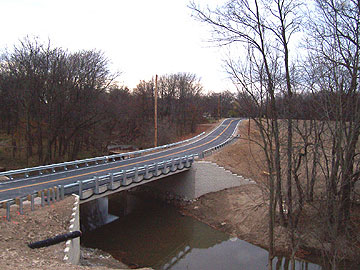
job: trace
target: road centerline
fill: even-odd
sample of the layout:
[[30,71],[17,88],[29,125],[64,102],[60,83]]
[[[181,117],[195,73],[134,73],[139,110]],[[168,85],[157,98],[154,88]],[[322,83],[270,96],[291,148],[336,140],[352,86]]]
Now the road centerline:
[[[130,166],[138,164],[142,162],[147,162],[158,159],[163,158],[181,153],[195,149],[211,143],[217,139],[228,130],[230,126],[235,120],[231,120],[224,130],[221,133],[211,140],[202,144],[189,148],[176,152],[167,154],[152,158],[139,161],[128,164],[125,164],[114,167],[104,169],[85,173],[83,174],[79,174],[71,176],[60,178],[42,182],[16,187],[0,190],[0,194],[1,193],[8,191],[20,190],[21,189],[31,187],[62,181],[77,177],[80,177],[92,174],[99,173],[107,171],[114,170],[127,166]],[[222,125],[218,126],[221,127]]]

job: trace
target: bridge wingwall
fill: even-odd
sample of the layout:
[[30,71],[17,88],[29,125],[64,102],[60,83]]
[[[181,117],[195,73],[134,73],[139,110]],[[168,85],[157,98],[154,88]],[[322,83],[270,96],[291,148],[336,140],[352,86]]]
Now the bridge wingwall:
[[177,175],[171,176],[165,178],[148,184],[147,186],[163,194],[167,194],[171,196],[175,196],[183,200],[189,201],[197,198],[207,193],[214,192],[228,188],[239,186],[245,184],[254,183],[253,181],[232,173],[232,172],[221,167],[214,163],[205,161],[194,162],[190,170]]
[[[64,250],[65,255],[64,256],[64,261],[71,264],[75,264],[75,265],[79,264],[80,258],[80,237],[70,240],[66,241],[66,246]],[[80,207],[79,200],[79,196],[77,195],[73,195],[74,199],[74,203],[73,205],[71,219],[70,218],[69,232],[75,231],[79,231],[80,229],[80,219],[79,215],[80,211],[79,209]]]

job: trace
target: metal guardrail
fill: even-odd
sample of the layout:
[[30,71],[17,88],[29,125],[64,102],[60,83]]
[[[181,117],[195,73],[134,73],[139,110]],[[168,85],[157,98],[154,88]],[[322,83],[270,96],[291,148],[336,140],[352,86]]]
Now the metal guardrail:
[[15,170],[0,172],[0,177],[5,176],[12,180],[13,180],[15,176],[22,176],[27,178],[31,176],[37,176],[45,174],[54,173],[61,171],[66,171],[70,169],[77,169],[81,167],[88,167],[92,165],[104,164],[115,161],[128,158],[141,156],[146,153],[169,148],[185,143],[189,142],[205,134],[205,132],[189,139],[174,143],[147,149],[125,153],[117,154],[86,159],[66,162],[40,166]]
[[25,196],[7,200],[2,202],[3,206],[6,210],[6,219],[10,221],[10,207],[16,203],[19,207],[19,214],[23,214],[23,205],[26,200],[30,201],[30,205],[31,211],[35,210],[35,199],[39,197],[41,201],[40,206],[50,205],[51,202],[59,201],[64,199],[65,195],[74,193],[79,195],[80,200],[86,200],[95,195],[100,195],[110,191],[115,191],[123,187],[127,187],[133,184],[138,184],[143,181],[150,180],[151,178],[169,174],[169,173],[186,168],[190,168],[194,160],[194,155],[190,155],[168,160],[130,169],[108,174],[100,177],[94,176],[93,178],[66,185],[60,185]]
[[[158,162],[140,167],[134,167],[133,169],[123,170],[115,173],[111,173],[99,177],[95,176],[93,178],[64,186],[64,190],[65,194],[77,192],[81,200],[86,200],[95,195],[99,195],[109,191],[114,191],[122,187],[127,187],[133,184],[137,184],[145,180],[149,180],[154,177],[156,177],[187,168],[190,168],[194,160],[194,155],[190,156],[185,156],[160,162]],[[85,190],[88,194],[91,189],[90,195],[85,196],[84,192]]]
[[[23,205],[24,201],[29,200],[31,205],[32,212],[35,206],[35,198],[41,197],[41,206],[50,205],[51,201],[55,202],[64,199],[65,194],[78,193],[81,200],[86,200],[95,195],[100,195],[108,191],[114,191],[122,187],[126,187],[132,184],[137,184],[146,180],[180,170],[191,167],[195,157],[203,158],[209,155],[234,141],[238,136],[234,136],[237,130],[237,127],[228,139],[222,143],[197,154],[189,156],[185,156],[160,162],[131,169],[108,174],[100,177],[94,176],[93,178],[66,185],[59,185],[55,187],[40,191],[35,194],[30,194],[24,197],[20,197],[1,202],[6,210],[6,219],[10,221],[10,207],[15,204],[19,205],[19,214],[23,214]],[[4,172],[0,173],[0,176],[8,176],[13,179],[12,175],[24,174],[27,178],[31,172],[38,172],[39,175],[42,175],[44,171],[49,170],[56,172],[55,168],[64,168],[65,171],[68,170],[67,166],[74,166],[79,169],[79,165],[91,166],[88,164],[94,161],[97,165],[101,162],[106,163],[110,161],[115,161],[115,158],[124,157],[130,158],[131,155],[137,155],[141,156],[142,153],[150,152],[171,147],[194,140],[204,134],[204,132],[194,137],[180,142],[148,149],[122,154],[113,155],[62,163]],[[86,198],[84,195],[86,192],[90,194]]]
[[236,127],[231,135],[228,139],[220,144],[217,145],[201,152],[201,153],[197,155],[197,157],[202,158],[204,158],[211,155],[214,151],[216,151],[233,142],[234,140],[239,138],[241,136],[239,135],[234,136],[238,129],[238,125],[239,125],[241,121],[239,121]]

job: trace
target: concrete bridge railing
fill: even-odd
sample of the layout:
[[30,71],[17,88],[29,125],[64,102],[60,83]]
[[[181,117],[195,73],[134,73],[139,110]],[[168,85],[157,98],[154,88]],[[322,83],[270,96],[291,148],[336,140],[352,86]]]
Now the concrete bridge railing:
[[191,155],[154,163],[150,165],[146,165],[141,167],[135,167],[129,170],[124,170],[114,173],[110,173],[106,175],[98,177],[94,177],[86,180],[66,185],[60,185],[40,191],[36,193],[3,201],[2,204],[6,211],[6,219],[10,221],[10,211],[12,205],[18,205],[18,212],[23,215],[24,203],[29,201],[31,211],[35,210],[35,204],[40,204],[41,206],[50,205],[50,204],[63,199],[65,195],[78,193],[80,200],[88,200],[95,195],[98,197],[107,192],[115,192],[121,188],[126,189],[150,180],[150,179],[176,173],[186,169],[190,168],[194,160],[194,156]]
[[123,170],[116,173],[110,173],[106,175],[98,177],[94,176],[93,178],[68,185],[64,187],[66,193],[75,193],[79,194],[80,200],[88,200],[93,196],[97,195],[97,197],[108,192],[113,192],[119,190],[120,188],[125,189],[131,188],[133,186],[138,185],[151,179],[166,175],[190,168],[194,160],[194,156],[192,155],[155,163],[141,167],[136,167],[129,170]]

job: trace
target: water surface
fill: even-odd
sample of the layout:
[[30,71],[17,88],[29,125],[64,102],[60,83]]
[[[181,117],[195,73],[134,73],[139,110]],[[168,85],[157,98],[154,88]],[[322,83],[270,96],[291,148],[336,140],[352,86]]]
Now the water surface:
[[[111,207],[112,214],[123,215],[117,220],[85,234],[81,240],[82,244],[88,247],[99,248],[109,253],[115,258],[125,263],[142,267],[151,267],[155,269],[187,269],[191,270],[208,269],[222,269],[226,270],[237,269],[266,269],[268,252],[263,249],[236,238],[231,238],[227,235],[212,228],[190,217],[182,216],[171,206],[152,200],[144,200],[129,194],[125,201],[126,209],[118,207]],[[322,268],[317,265],[300,261],[296,261],[297,269],[317,270]],[[286,269],[289,261],[284,258],[274,259],[274,267],[277,263],[278,269]],[[121,203],[124,205],[124,198]],[[118,213],[113,212],[118,210]]]

